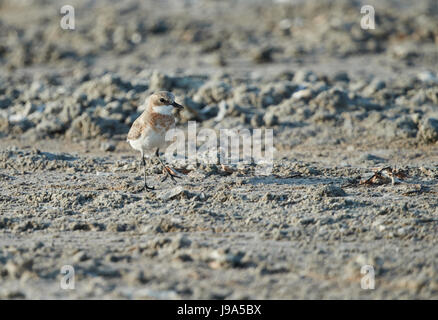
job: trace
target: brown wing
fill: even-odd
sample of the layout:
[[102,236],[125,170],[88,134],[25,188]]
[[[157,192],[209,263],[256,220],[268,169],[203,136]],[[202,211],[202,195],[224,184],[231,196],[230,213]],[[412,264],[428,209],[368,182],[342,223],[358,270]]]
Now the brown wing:
[[139,118],[135,120],[130,129],[127,136],[127,140],[135,140],[139,138],[140,138],[141,134],[144,129],[144,125],[142,120],[140,119],[142,118]]

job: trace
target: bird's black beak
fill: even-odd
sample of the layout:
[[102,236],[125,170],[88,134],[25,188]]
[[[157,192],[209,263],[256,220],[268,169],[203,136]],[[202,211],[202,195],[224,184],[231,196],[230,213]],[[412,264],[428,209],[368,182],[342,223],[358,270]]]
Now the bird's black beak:
[[180,110],[184,108],[183,106],[175,102],[174,103],[173,101],[172,106]]

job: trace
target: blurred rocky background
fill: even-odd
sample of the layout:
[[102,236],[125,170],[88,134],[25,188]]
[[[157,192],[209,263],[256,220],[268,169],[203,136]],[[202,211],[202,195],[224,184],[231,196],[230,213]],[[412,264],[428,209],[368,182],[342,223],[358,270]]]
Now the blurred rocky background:
[[375,9],[375,30],[363,30],[360,25],[362,1],[213,1],[205,0],[167,1],[69,1],[75,9],[75,30],[63,30],[60,26],[62,1],[1,0],[0,5],[0,134],[4,137],[16,137],[22,139],[70,138],[84,139],[101,137],[122,140],[133,120],[141,113],[144,100],[151,92],[161,89],[173,91],[188,108],[181,115],[182,122],[196,120],[209,127],[274,127],[278,145],[295,145],[307,140],[311,143],[339,143],[343,140],[362,138],[393,139],[415,139],[420,143],[435,143],[438,139],[438,79],[437,75],[438,47],[438,5],[436,1],[368,1]]

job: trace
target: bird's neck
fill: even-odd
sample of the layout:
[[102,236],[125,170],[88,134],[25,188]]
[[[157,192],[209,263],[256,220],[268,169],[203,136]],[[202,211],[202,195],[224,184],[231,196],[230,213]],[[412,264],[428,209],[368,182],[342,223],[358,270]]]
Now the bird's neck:
[[162,106],[156,106],[154,107],[148,106],[147,111],[151,114],[155,114],[163,116],[173,116],[173,106],[169,105],[164,105]]
[[157,110],[157,107],[154,108],[148,105],[141,115],[141,117],[144,121],[148,121],[148,119],[152,118],[156,119],[157,118],[167,118],[174,117],[172,112],[172,108],[169,113],[168,110],[164,110],[160,109]]

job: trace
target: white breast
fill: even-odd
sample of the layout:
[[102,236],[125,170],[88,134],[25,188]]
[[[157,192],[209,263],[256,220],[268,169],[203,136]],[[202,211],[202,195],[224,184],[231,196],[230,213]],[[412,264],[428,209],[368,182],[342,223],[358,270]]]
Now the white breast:
[[152,155],[157,148],[163,149],[167,144],[165,140],[165,131],[159,132],[152,130],[146,130],[147,132],[135,140],[129,140],[130,145],[135,149],[139,151],[143,151],[146,156]]

